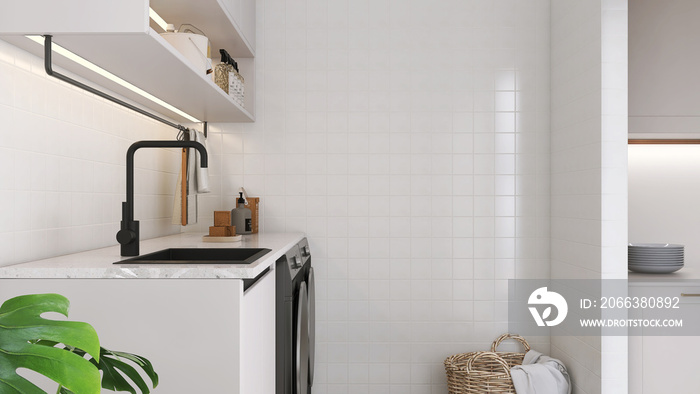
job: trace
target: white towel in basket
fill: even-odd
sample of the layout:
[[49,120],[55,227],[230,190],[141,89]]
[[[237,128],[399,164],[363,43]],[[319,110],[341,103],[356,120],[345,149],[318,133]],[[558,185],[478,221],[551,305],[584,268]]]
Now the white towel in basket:
[[530,349],[525,355],[522,364],[511,367],[511,375],[516,393],[519,394],[571,394],[571,383],[570,378],[565,366],[560,360],[545,356],[538,352]]

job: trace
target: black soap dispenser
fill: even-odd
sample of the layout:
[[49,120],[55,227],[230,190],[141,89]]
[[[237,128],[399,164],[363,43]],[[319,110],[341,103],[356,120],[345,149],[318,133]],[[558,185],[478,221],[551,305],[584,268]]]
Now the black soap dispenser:
[[231,211],[231,217],[232,225],[236,227],[236,232],[240,234],[252,234],[252,214],[251,210],[245,207],[245,200],[243,197],[243,193],[239,191],[239,197],[237,200],[237,207]]

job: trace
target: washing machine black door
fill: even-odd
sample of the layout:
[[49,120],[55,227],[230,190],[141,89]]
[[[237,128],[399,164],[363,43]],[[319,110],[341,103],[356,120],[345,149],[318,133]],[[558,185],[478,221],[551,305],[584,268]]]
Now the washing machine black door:
[[309,328],[308,327],[309,335],[309,386],[313,385],[314,373],[315,351],[315,283],[313,267],[310,267],[307,281],[308,285],[308,298],[309,312],[308,316]]
[[308,313],[308,296],[306,284],[302,282],[299,289],[296,315],[295,346],[296,356],[295,363],[296,385],[296,394],[307,394],[309,378],[309,334],[308,330],[309,326]]

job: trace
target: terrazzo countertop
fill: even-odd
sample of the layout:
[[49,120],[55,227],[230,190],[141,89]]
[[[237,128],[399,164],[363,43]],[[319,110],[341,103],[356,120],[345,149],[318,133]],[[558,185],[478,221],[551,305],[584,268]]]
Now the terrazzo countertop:
[[174,235],[140,241],[140,254],[142,255],[169,248],[266,248],[272,250],[253,263],[242,265],[220,264],[149,264],[138,263],[117,265],[112,263],[129,258],[120,256],[120,249],[119,245],[73,254],[1,267],[0,268],[0,279],[17,278],[81,278],[128,279],[151,278],[208,278],[212,279],[221,278],[254,278],[272,264],[289,249],[305,237],[303,233],[264,233],[244,235],[242,242],[226,243],[217,243],[203,242],[201,233],[183,233]]

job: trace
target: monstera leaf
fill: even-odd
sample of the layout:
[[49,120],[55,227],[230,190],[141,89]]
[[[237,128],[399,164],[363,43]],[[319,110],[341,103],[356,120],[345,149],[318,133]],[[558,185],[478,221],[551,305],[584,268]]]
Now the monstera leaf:
[[100,373],[91,362],[72,352],[68,352],[60,348],[40,344],[41,339],[83,350],[99,361],[100,355],[100,347],[98,337],[94,329],[88,323],[42,319],[41,314],[48,312],[56,312],[67,316],[70,302],[63,296],[56,294],[37,294],[16,297],[6,301],[0,307],[0,394],[39,394],[45,392],[16,373],[17,368],[27,368],[48,377],[72,392],[90,394],[100,392]]
[[111,351],[102,347],[98,367],[103,372],[102,387],[114,391],[126,391],[134,394],[138,393],[119,372],[120,371],[131,379],[139,388],[143,394],[148,394],[150,391],[147,385],[136,369],[120,359],[125,359],[129,360],[141,368],[151,380],[154,388],[158,386],[158,376],[149,360],[143,357],[125,352]]
[[[100,355],[99,362],[93,359],[89,360],[103,373],[102,382],[102,388],[113,391],[126,392],[134,394],[138,394],[136,388],[123,376],[127,376],[143,394],[150,394],[149,387],[142,377],[133,366],[122,360],[124,359],[128,360],[142,369],[151,380],[154,388],[158,386],[158,375],[154,370],[151,362],[144,357],[129,353],[117,351],[112,351],[104,348],[100,348]],[[81,350],[68,347],[64,347],[64,349],[84,357],[86,353]],[[64,387],[59,387],[59,394],[73,394],[71,391]],[[47,346],[62,346],[54,342],[45,341],[40,342]]]

